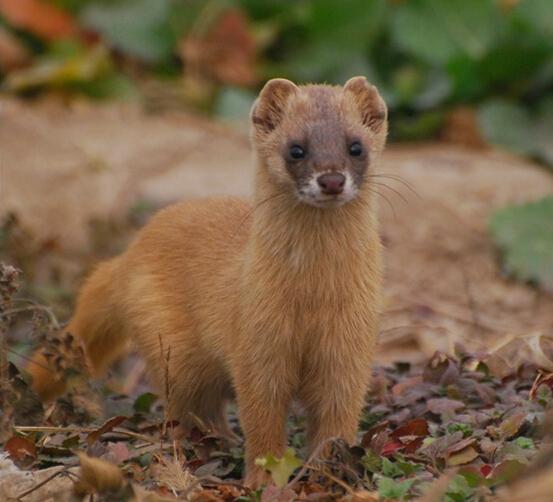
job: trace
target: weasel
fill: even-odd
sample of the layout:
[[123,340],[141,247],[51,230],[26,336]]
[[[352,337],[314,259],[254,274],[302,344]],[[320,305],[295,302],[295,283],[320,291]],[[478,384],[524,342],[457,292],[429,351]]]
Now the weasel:
[[[387,108],[377,90],[363,77],[354,77],[342,87],[325,85],[298,86],[285,79],[271,79],[263,88],[251,111],[251,139],[257,162],[252,205],[237,198],[209,199],[178,203],[155,214],[125,253],[99,265],[86,281],[79,294],[76,310],[66,330],[80,338],[94,375],[98,375],[121,355],[130,339],[144,358],[153,383],[162,390],[166,371],[162,363],[168,350],[168,377],[171,390],[167,413],[184,428],[193,426],[197,418],[217,430],[228,432],[224,411],[227,401],[237,399],[240,423],[245,437],[246,483],[257,486],[266,481],[266,473],[254,463],[256,458],[270,453],[280,457],[286,446],[286,421],[292,399],[300,401],[306,414],[308,443],[311,451],[325,439],[338,437],[354,442],[368,384],[377,336],[381,296],[381,248],[371,178],[385,144],[387,129]],[[30,368],[36,392],[47,400],[63,390],[63,382],[55,381],[44,367],[44,356],[38,351]]]

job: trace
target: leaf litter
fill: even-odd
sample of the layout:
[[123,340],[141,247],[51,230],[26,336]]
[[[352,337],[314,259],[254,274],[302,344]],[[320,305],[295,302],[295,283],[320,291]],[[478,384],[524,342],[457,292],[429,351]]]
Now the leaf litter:
[[[72,390],[45,409],[31,392],[24,369],[9,362],[6,382],[2,382],[2,450],[19,470],[35,472],[58,466],[51,479],[67,476],[66,495],[74,500],[172,500],[260,500],[264,501],[315,500],[436,500],[457,501],[492,500],[505,484],[517,480],[540,452],[548,422],[547,413],[553,397],[553,375],[543,363],[546,353],[540,348],[536,359],[541,366],[528,361],[508,366],[504,344],[496,352],[472,354],[459,345],[451,356],[437,351],[423,366],[403,363],[373,369],[373,390],[368,394],[356,445],[350,446],[336,439],[329,442],[331,454],[323,459],[306,453],[304,419],[292,415],[289,422],[289,448],[281,459],[270,455],[257,460],[273,479],[265,488],[255,491],[242,485],[244,470],[243,444],[211,432],[195,429],[183,438],[175,439],[176,422],[167,423],[161,399],[144,387],[129,395],[117,393],[109,381],[92,384],[83,375],[83,368],[60,365],[60,373],[71,374]],[[12,267],[2,266],[2,327],[13,330],[18,322],[12,313],[18,275]],[[66,334],[48,346],[54,358],[72,345]],[[234,407],[228,415],[233,432],[242,438]],[[98,407],[87,402],[92,394],[101,397]],[[31,328],[43,327],[35,320]],[[46,483],[37,483],[37,493]],[[20,410],[27,410],[24,420]],[[54,328],[45,335],[51,338]]]

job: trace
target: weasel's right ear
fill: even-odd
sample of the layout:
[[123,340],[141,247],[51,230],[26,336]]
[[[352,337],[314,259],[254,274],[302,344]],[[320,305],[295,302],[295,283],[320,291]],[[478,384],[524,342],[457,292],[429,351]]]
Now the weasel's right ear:
[[254,127],[265,133],[268,133],[275,129],[282,119],[285,112],[286,104],[289,98],[300,89],[292,82],[286,79],[276,78],[268,81],[263,88],[253,106],[250,115]]

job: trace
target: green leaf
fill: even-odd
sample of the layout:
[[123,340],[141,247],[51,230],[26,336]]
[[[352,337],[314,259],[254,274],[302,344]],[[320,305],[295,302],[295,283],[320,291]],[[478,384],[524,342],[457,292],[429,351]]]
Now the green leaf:
[[448,433],[453,433],[458,431],[462,432],[464,437],[468,437],[472,435],[473,431],[473,429],[471,425],[463,423],[451,423],[447,425],[447,429]]
[[362,464],[368,472],[375,473],[380,472],[382,468],[382,458],[376,453],[372,450],[368,449],[365,454],[361,459]]
[[521,436],[521,437],[516,438],[513,442],[519,447],[523,449],[534,449],[535,447],[534,441],[530,438]]
[[337,10],[335,0],[319,0],[301,4],[303,9],[298,9],[296,32],[302,43],[294,42],[289,50],[281,55],[284,62],[280,71],[292,78],[301,81],[327,81],[333,83],[343,83],[346,79],[355,75],[366,75],[373,80],[374,71],[367,57],[369,47],[384,26],[384,16],[386,5],[383,0],[343,0]]
[[148,62],[160,62],[170,57],[175,43],[175,39],[170,22],[170,0],[127,0],[111,3],[95,3],[86,6],[81,13],[80,18],[84,25],[89,28],[97,31],[114,47],[124,52],[142,59]]
[[518,2],[514,10],[514,16],[524,22],[533,30],[539,30],[543,36],[547,38],[551,41],[553,38],[553,16],[551,0],[523,0],[525,1]]
[[469,485],[468,481],[461,475],[456,475],[450,482],[447,489],[446,494],[446,500],[451,500],[455,502],[467,502],[473,498],[474,491]]
[[400,482],[394,479],[386,477],[380,477],[377,482],[379,496],[385,499],[396,500],[403,500],[406,496],[414,482],[416,479],[407,479]]
[[393,478],[403,476],[404,472],[394,463],[393,463],[388,459],[384,457],[381,465],[384,476]]
[[157,395],[150,392],[147,392],[140,395],[134,402],[133,407],[136,412],[149,413],[152,405],[158,398]]
[[530,117],[527,111],[519,105],[501,100],[494,100],[488,102],[481,106],[478,112],[478,119],[480,127],[485,137],[493,144],[506,146],[511,150],[517,153],[528,155],[534,153],[534,139],[532,129],[533,125]]
[[478,112],[478,121],[483,134],[490,143],[503,146],[517,153],[530,155],[553,166],[553,143],[551,139],[553,135],[553,97],[539,102],[539,111],[534,117],[520,105],[502,100],[492,100],[482,105]]
[[518,206],[513,206],[502,209],[493,214],[490,223],[490,230],[493,238],[503,253],[503,264],[507,273],[520,280],[536,282],[542,284],[545,288],[553,290],[553,196],[549,196],[538,201]]
[[256,459],[255,464],[270,472],[275,484],[280,487],[284,487],[287,483],[289,478],[296,469],[302,465],[302,462],[297,458],[293,449],[289,447],[281,458],[277,458],[270,454]]
[[393,40],[400,49],[433,65],[445,64],[456,55],[465,54],[474,59],[482,57],[492,45],[499,32],[502,19],[501,14],[494,2],[479,0],[450,0],[446,2],[439,0],[413,0],[408,2],[402,2],[397,5],[395,14],[392,18],[391,30]]

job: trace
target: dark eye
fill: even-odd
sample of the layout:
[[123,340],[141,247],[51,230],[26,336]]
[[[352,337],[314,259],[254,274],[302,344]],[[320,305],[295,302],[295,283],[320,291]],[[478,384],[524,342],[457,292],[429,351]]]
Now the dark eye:
[[306,154],[305,150],[300,146],[298,145],[294,145],[290,147],[289,153],[290,157],[296,160],[298,160],[304,158]]
[[363,148],[361,144],[359,142],[355,141],[349,146],[349,154],[354,157],[356,157],[360,156],[363,152]]

